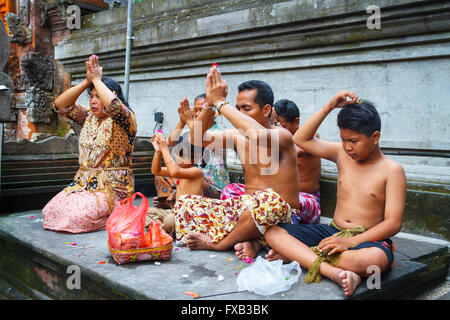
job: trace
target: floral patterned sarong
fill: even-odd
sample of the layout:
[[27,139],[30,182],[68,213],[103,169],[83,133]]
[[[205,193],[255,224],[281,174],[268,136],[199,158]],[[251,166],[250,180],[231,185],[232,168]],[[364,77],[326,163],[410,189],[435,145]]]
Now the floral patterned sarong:
[[290,206],[276,193],[271,189],[260,190],[252,194],[245,194],[236,199],[232,198],[224,200],[212,199],[196,195],[184,195],[179,198],[174,207],[176,230],[176,237],[178,241],[185,240],[185,235],[192,233],[204,233],[211,237],[212,241],[217,243],[224,238],[234,229],[238,222],[239,216],[247,209],[250,211],[256,226],[262,235],[272,226],[282,222],[291,223]]

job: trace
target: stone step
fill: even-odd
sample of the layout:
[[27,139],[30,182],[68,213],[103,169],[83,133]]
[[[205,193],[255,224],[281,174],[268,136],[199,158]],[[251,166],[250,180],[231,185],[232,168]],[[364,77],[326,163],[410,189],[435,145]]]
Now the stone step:
[[77,163],[76,165],[70,166],[63,166],[41,167],[28,167],[20,168],[6,169],[2,168],[2,178],[7,177],[22,175],[26,175],[41,174],[50,173],[63,172],[61,173],[67,172],[71,172],[75,173],[78,170],[79,166]]
[[[80,168],[77,162],[74,166],[48,166],[50,167],[44,166],[28,167],[18,168],[2,168],[2,178],[7,177],[22,175],[27,175],[40,174],[60,172],[70,172],[75,173]],[[133,163],[132,168],[134,170],[143,169],[150,171],[151,169],[151,162],[146,161],[144,162],[137,162]]]
[[[20,174],[12,175],[6,174],[2,175],[1,184],[2,182],[2,188],[10,189],[11,188],[20,188],[20,186],[41,185],[45,185],[52,184],[56,181],[69,181],[68,184],[72,181],[78,169],[78,166],[75,170],[71,171],[53,172]],[[149,167],[135,168],[133,166],[133,173],[135,176],[146,175],[146,174],[150,175],[151,171]]]
[[[158,265],[151,261],[122,265],[116,264],[107,248],[107,235],[106,230],[82,234],[72,234],[49,231],[42,228],[42,215],[40,211],[33,210],[0,217],[0,279],[0,294],[8,298],[20,297],[20,292],[25,292],[22,298],[39,299],[126,299],[193,300],[190,296],[185,295],[184,291],[195,291],[201,296],[206,296],[237,291],[236,276],[244,268],[250,267],[234,255],[234,251],[219,252],[205,251],[191,251],[184,246],[175,245],[170,260],[162,262]],[[394,266],[391,272],[381,277],[380,289],[369,289],[365,278],[351,299],[389,299],[402,298],[422,289],[429,282],[446,278],[448,271],[449,246],[394,236],[393,240],[396,250]],[[324,277],[320,283],[307,285],[303,281],[304,270],[299,280],[287,291],[268,296],[259,295],[249,292],[226,294],[203,298],[210,300],[319,300],[344,300],[349,298],[344,296],[339,286]],[[80,288],[74,287],[76,273],[79,277]],[[218,281],[219,276],[223,277],[224,281]]]

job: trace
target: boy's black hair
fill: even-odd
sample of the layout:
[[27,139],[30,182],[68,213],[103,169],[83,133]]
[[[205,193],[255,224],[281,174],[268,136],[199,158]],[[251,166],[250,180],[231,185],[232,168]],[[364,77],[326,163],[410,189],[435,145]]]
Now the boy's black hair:
[[[121,87],[119,83],[113,79],[108,77],[102,77],[102,81],[106,86],[106,87],[112,91],[115,91],[116,95],[122,102],[125,105],[131,110],[132,110],[129,106],[123,95]],[[91,92],[94,87],[93,83],[88,89],[88,94],[90,97],[91,93]]]
[[381,130],[381,120],[379,115],[374,105],[370,101],[364,100],[364,102],[353,104],[349,104],[342,108],[338,114],[337,119],[337,124],[339,128],[348,129],[352,130],[359,133],[364,134],[369,137],[373,134],[373,132]]
[[277,115],[282,117],[287,121],[291,123],[292,123],[296,120],[295,119],[300,117],[300,113],[298,108],[296,104],[292,101],[285,99],[281,99],[276,102],[273,106],[277,114]]
[[241,83],[238,87],[238,92],[246,90],[251,90],[256,89],[257,91],[254,101],[258,104],[261,109],[267,104],[273,107],[274,98],[274,94],[272,89],[269,84],[263,81],[257,80],[252,80]]

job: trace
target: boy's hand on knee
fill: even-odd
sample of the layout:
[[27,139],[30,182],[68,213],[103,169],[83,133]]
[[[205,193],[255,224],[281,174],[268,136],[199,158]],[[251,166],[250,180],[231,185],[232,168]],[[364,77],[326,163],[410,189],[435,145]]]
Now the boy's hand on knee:
[[325,252],[329,250],[330,250],[328,254],[329,255],[331,255],[335,253],[339,253],[347,250],[351,245],[350,238],[340,238],[335,236],[331,236],[331,237],[326,238],[321,241],[318,246],[319,251],[321,252]]

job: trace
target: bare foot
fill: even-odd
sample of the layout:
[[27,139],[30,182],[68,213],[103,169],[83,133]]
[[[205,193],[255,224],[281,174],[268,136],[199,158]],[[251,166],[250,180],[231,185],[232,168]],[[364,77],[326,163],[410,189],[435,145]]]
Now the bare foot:
[[190,233],[185,236],[187,241],[187,247],[191,250],[214,250],[214,246],[212,240],[208,235],[201,233]]
[[255,258],[258,252],[261,250],[262,246],[256,241],[244,241],[246,242],[242,242],[235,245],[234,248],[236,250],[235,255],[239,257],[239,258],[243,260],[248,257],[249,258]]
[[351,271],[345,270],[343,270],[336,275],[333,280],[341,286],[345,295],[350,296],[352,295],[361,281],[361,277],[355,273]]
[[273,249],[270,249],[270,250],[266,256],[265,256],[268,261],[282,260],[285,263],[289,263],[293,261],[289,259],[279,253]]

